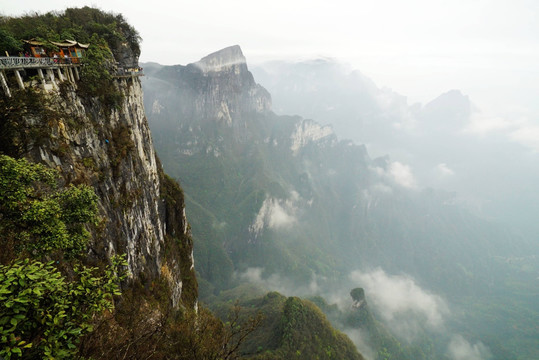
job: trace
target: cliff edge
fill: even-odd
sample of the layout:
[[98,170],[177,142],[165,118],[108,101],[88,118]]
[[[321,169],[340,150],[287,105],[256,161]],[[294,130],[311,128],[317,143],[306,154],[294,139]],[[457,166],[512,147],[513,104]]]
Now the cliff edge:
[[[170,288],[172,302],[175,308],[181,304],[191,308],[196,306],[197,290],[192,251],[193,246],[185,214],[182,191],[176,183],[165,175],[156,156],[143,106],[141,84],[137,77],[111,79],[119,97],[113,105],[95,97],[87,96],[79,90],[80,84],[67,81],[60,83],[60,91],[46,92],[27,83],[28,89],[14,93],[8,101],[16,109],[6,116],[4,127],[12,133],[9,142],[3,142],[0,151],[5,154],[17,157],[25,157],[34,162],[42,163],[60,171],[62,187],[71,184],[86,184],[92,186],[99,199],[100,222],[92,234],[87,251],[87,260],[94,264],[106,263],[114,254],[126,254],[130,281],[150,282],[157,279],[164,279]],[[11,118],[21,118],[16,123]]]

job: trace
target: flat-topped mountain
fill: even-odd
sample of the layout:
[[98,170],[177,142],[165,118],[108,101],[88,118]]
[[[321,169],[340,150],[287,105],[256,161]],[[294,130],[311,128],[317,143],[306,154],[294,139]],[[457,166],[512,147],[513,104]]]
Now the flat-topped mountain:
[[[256,84],[252,75],[247,68],[246,61],[239,46],[232,46],[209,55],[197,62],[186,66],[155,67],[151,66],[145,70],[148,76],[145,82],[146,92],[145,96],[149,112],[158,114],[164,121],[171,121],[178,114],[184,119],[184,123],[202,119],[202,123],[207,121],[216,122],[222,122],[232,127],[238,128],[249,113],[263,113],[271,110],[271,96],[264,88]],[[161,78],[166,80],[165,92],[162,88],[164,84]],[[165,101],[168,106],[162,106]],[[158,93],[159,97],[154,96]]]
[[223,71],[228,68],[240,69],[237,71],[245,70],[247,69],[246,60],[239,45],[235,45],[223,49],[208,55],[204,57],[195,64],[201,68],[204,72],[219,71]]

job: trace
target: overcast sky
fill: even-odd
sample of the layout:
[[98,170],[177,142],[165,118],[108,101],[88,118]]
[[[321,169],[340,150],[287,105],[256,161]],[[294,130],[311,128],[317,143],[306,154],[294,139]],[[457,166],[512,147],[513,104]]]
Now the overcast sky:
[[[15,1],[5,0],[0,8],[4,15],[18,15],[31,11],[43,12],[87,5],[122,14],[139,32],[143,39],[141,61],[153,61],[165,64],[187,64],[223,47],[240,44],[249,63],[259,62],[266,59],[306,59],[318,56],[332,57],[344,61],[374,80],[377,85],[388,87],[408,97],[410,102],[418,101],[424,103],[451,89],[459,89],[471,98],[485,114],[502,127],[516,123],[539,124],[539,1],[533,0],[355,0],[278,0],[264,1],[242,0],[152,1],[94,0],[90,2],[77,0],[21,0]],[[539,142],[539,126],[531,140]]]

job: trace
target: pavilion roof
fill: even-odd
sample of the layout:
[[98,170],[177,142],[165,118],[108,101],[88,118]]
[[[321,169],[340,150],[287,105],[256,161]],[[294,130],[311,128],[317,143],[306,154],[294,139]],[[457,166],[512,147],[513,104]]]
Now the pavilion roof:
[[[50,41],[50,43],[59,47],[77,47],[85,49],[89,48],[89,44],[83,44],[73,40],[71,40],[66,39],[60,42]],[[36,40],[37,39],[32,39],[28,40],[22,40],[26,43],[30,45],[37,46],[44,46],[45,44],[44,42]]]
[[51,43],[59,47],[77,47],[84,48],[84,49],[88,48],[89,44],[83,44],[73,40],[70,40],[66,39],[61,42],[57,42],[51,41]]

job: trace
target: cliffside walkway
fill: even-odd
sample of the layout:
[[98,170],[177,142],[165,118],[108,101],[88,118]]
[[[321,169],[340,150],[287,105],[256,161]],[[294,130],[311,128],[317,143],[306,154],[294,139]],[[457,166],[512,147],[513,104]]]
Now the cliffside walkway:
[[137,76],[144,76],[144,74],[142,70],[142,68],[138,67],[134,68],[118,68],[118,70],[114,75],[113,73],[113,77],[118,78],[127,78]]
[[[24,89],[25,85],[20,71],[31,70],[36,70],[43,89],[46,91],[53,89],[58,89],[56,78],[61,82],[66,80],[74,83],[80,80],[79,69],[81,65],[80,58],[24,57],[0,57],[0,84],[7,96],[11,98],[11,93],[7,79],[7,72],[13,72],[19,88]],[[116,78],[127,78],[144,75],[141,68],[119,68],[117,73],[112,75]]]
[[79,59],[74,57],[75,61],[71,58],[62,58],[40,57],[41,58],[33,57],[0,57],[0,69],[5,70],[15,69],[34,68],[61,67],[66,67],[71,66],[78,65]]
[[24,89],[25,87],[21,72],[30,69],[36,70],[44,90],[57,89],[58,87],[54,74],[56,69],[56,75],[61,82],[65,80],[73,82],[80,80],[78,69],[80,65],[77,58],[72,58],[28,57],[0,57],[0,83],[6,95],[11,98],[11,92],[8,85],[6,71],[13,71],[16,81],[20,89]]

